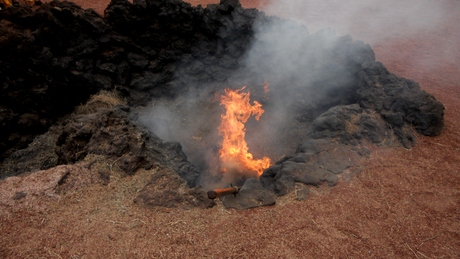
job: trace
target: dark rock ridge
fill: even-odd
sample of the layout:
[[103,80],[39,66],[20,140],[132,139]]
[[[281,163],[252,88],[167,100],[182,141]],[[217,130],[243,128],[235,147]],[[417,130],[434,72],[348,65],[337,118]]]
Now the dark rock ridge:
[[260,179],[263,186],[268,189],[281,196],[286,194],[294,190],[295,184],[297,182],[318,187],[325,182],[330,186],[335,186],[338,181],[338,175],[347,170],[357,173],[359,172],[359,163],[370,153],[367,149],[360,147],[356,147],[345,145],[326,139],[310,139],[300,143],[296,154],[282,159],[273,166],[265,170]]
[[[408,148],[416,144],[416,132],[429,136],[440,135],[444,125],[444,106],[431,95],[421,90],[416,82],[393,75],[377,60],[370,46],[347,36],[339,37],[327,30],[310,35],[306,29],[296,23],[269,16],[254,9],[243,9],[238,0],[221,0],[221,4],[194,7],[179,0],[137,0],[132,3],[125,0],[112,0],[102,16],[90,9],[86,10],[70,2],[51,1],[34,10],[26,6],[13,7],[0,12],[0,77],[2,81],[0,96],[0,161],[7,161],[9,166],[20,154],[35,156],[39,153],[38,139],[56,139],[55,148],[57,154],[48,154],[31,164],[14,167],[14,172],[0,172],[2,176],[21,173],[26,170],[47,168],[54,165],[79,162],[89,154],[102,155],[115,162],[130,176],[140,168],[148,169],[158,165],[165,166],[183,178],[190,187],[198,185],[200,173],[187,159],[179,144],[163,142],[151,132],[139,125],[129,108],[144,105],[157,98],[172,98],[189,94],[195,99],[201,91],[218,91],[227,86],[257,85],[266,79],[272,86],[269,99],[263,103],[266,113],[274,112],[282,106],[297,122],[282,121],[286,128],[291,129],[300,124],[305,128],[291,141],[299,144],[296,151],[285,156],[264,172],[260,179],[262,186],[278,195],[283,195],[293,190],[297,182],[318,186],[324,182],[334,186],[344,171],[359,171],[356,165],[370,153],[363,145],[369,143],[381,145],[399,143]],[[67,117],[74,109],[100,90],[118,91],[128,102],[128,106],[119,106]],[[158,204],[153,197],[177,197],[153,186],[158,179],[154,178],[136,201],[152,205]],[[273,49],[260,47],[268,45],[282,46],[294,42],[295,48]],[[181,203],[194,206],[193,198],[179,198]],[[36,139],[59,121],[62,125]],[[276,33],[293,29],[293,33],[281,36]],[[294,65],[286,71],[281,60]],[[255,90],[252,95],[259,97],[263,94]]]
[[[182,85],[172,80],[177,66],[181,64],[189,67],[187,73],[196,75],[199,81],[224,80],[228,69],[237,64],[238,53],[243,53],[251,37],[251,24],[258,12],[254,10],[243,10],[237,1],[226,1],[222,4],[205,9],[201,8],[192,8],[190,4],[179,1],[136,1],[132,4],[124,0],[115,0],[107,7],[104,18],[91,9],[85,10],[70,2],[51,1],[34,10],[26,6],[13,7],[0,12],[0,50],[2,54],[0,58],[2,85],[0,96],[0,120],[2,131],[0,142],[0,160],[16,149],[25,147],[36,135],[44,132],[60,117],[71,112],[75,106],[86,101],[93,94],[102,89],[118,89],[129,97],[130,103],[138,105],[146,102],[154,96],[174,96],[179,91],[183,91]],[[209,61],[196,61],[196,57],[208,57]],[[206,66],[217,62],[222,65]],[[228,55],[230,47],[232,55]]]
[[185,179],[189,187],[194,187],[199,176],[199,173],[194,166],[189,163],[179,143],[164,142],[142,126],[133,123],[134,120],[129,118],[129,107],[122,107],[107,108],[101,109],[94,113],[75,116],[67,122],[57,140],[56,145],[56,153],[58,156],[58,164],[71,164],[82,160],[89,154],[105,156],[108,160],[113,160],[113,164],[120,167],[127,175],[133,175],[138,169],[142,168],[147,170],[157,166],[165,166],[169,168]]
[[246,180],[241,188],[237,194],[222,197],[222,202],[226,208],[243,209],[248,209],[263,206],[275,205],[276,201],[276,195],[272,192],[263,187],[259,180],[255,178],[251,178]]

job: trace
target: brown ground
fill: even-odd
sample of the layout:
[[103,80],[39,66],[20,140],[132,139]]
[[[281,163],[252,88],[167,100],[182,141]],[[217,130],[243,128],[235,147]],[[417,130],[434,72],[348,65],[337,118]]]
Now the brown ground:
[[[292,194],[279,199],[276,206],[242,211],[226,210],[220,205],[211,209],[193,209],[189,210],[169,209],[148,210],[139,208],[131,203],[137,192],[143,185],[143,171],[132,177],[111,180],[109,186],[97,185],[59,197],[37,198],[41,208],[34,209],[23,203],[13,207],[0,206],[0,258],[238,258],[460,258],[460,135],[456,129],[460,126],[460,29],[460,1],[440,0],[439,4],[450,5],[437,27],[407,36],[393,35],[377,42],[372,42],[377,34],[381,40],[383,31],[358,32],[364,41],[371,42],[377,58],[393,73],[419,82],[421,87],[446,105],[446,130],[438,137],[419,137],[417,146],[412,149],[375,150],[364,166],[362,173],[349,182],[340,182],[337,187],[317,189],[317,194],[304,201],[296,201]],[[102,12],[109,1],[74,0],[75,2]],[[258,7],[258,3],[269,3],[262,1],[241,1],[245,7]],[[196,1],[192,4],[218,1]]]

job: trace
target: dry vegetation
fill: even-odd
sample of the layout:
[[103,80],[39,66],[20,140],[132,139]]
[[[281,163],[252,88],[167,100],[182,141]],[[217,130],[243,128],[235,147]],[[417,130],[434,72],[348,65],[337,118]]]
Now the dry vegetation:
[[[437,48],[438,39],[446,33],[460,41],[460,34],[456,26],[460,23],[460,15],[447,18],[443,28],[421,35],[378,44],[373,46],[377,56],[392,72],[419,82],[423,88],[446,105],[446,129],[440,137],[419,137],[417,146],[410,150],[374,148],[371,158],[367,160],[361,173],[350,181],[342,181],[335,187],[311,188],[311,198],[297,202],[293,194],[280,198],[275,206],[242,211],[226,210],[221,204],[211,209],[195,209],[187,210],[159,208],[152,210],[137,207],[132,201],[153,171],[141,171],[133,176],[123,178],[113,177],[107,186],[96,183],[85,189],[74,190],[56,199],[48,197],[38,197],[40,204],[47,205],[40,209],[17,202],[15,206],[0,205],[0,258],[7,258],[371,258],[460,258],[460,135],[457,130],[460,126],[459,101],[460,95],[460,49],[454,49],[450,60],[438,60],[436,55],[443,51]],[[422,52],[427,58],[438,62],[436,67],[420,64],[407,63],[411,55],[421,55]],[[101,12],[107,3],[81,0],[76,2],[90,7],[97,6]],[[254,5],[257,1],[241,1]]]
[[114,107],[118,105],[126,105],[127,101],[123,98],[120,97],[118,93],[114,91],[109,91],[103,90],[96,94],[91,96],[89,101],[87,103],[80,105],[76,107],[76,114],[90,114],[95,112],[99,108],[107,108]]

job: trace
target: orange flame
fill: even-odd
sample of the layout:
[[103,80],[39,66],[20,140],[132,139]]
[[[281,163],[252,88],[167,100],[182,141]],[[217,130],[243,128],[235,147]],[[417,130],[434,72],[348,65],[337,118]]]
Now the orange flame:
[[248,147],[245,138],[246,129],[244,125],[252,114],[257,121],[264,112],[261,104],[256,101],[251,105],[249,100],[250,93],[243,92],[245,87],[237,90],[225,89],[224,93],[221,97],[221,105],[225,106],[225,114],[221,114],[221,123],[218,129],[219,135],[223,137],[222,147],[219,152],[223,172],[227,172],[234,169],[238,172],[251,175],[256,174],[258,178],[263,172],[263,170],[271,165],[271,161],[267,156],[261,159],[255,160],[252,154],[248,151]]

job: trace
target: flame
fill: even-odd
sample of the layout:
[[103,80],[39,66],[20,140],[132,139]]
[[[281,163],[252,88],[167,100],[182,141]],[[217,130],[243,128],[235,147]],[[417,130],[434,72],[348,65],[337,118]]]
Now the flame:
[[221,103],[225,108],[225,113],[221,115],[221,123],[218,129],[219,135],[223,137],[222,147],[219,152],[223,172],[235,170],[246,175],[251,175],[256,174],[258,178],[263,172],[263,170],[271,165],[271,161],[267,156],[260,159],[254,159],[252,154],[248,151],[248,147],[245,138],[246,129],[245,124],[252,114],[257,121],[264,112],[261,104],[255,101],[253,105],[250,104],[250,92],[243,92],[245,87],[236,90],[226,89],[221,97]]

